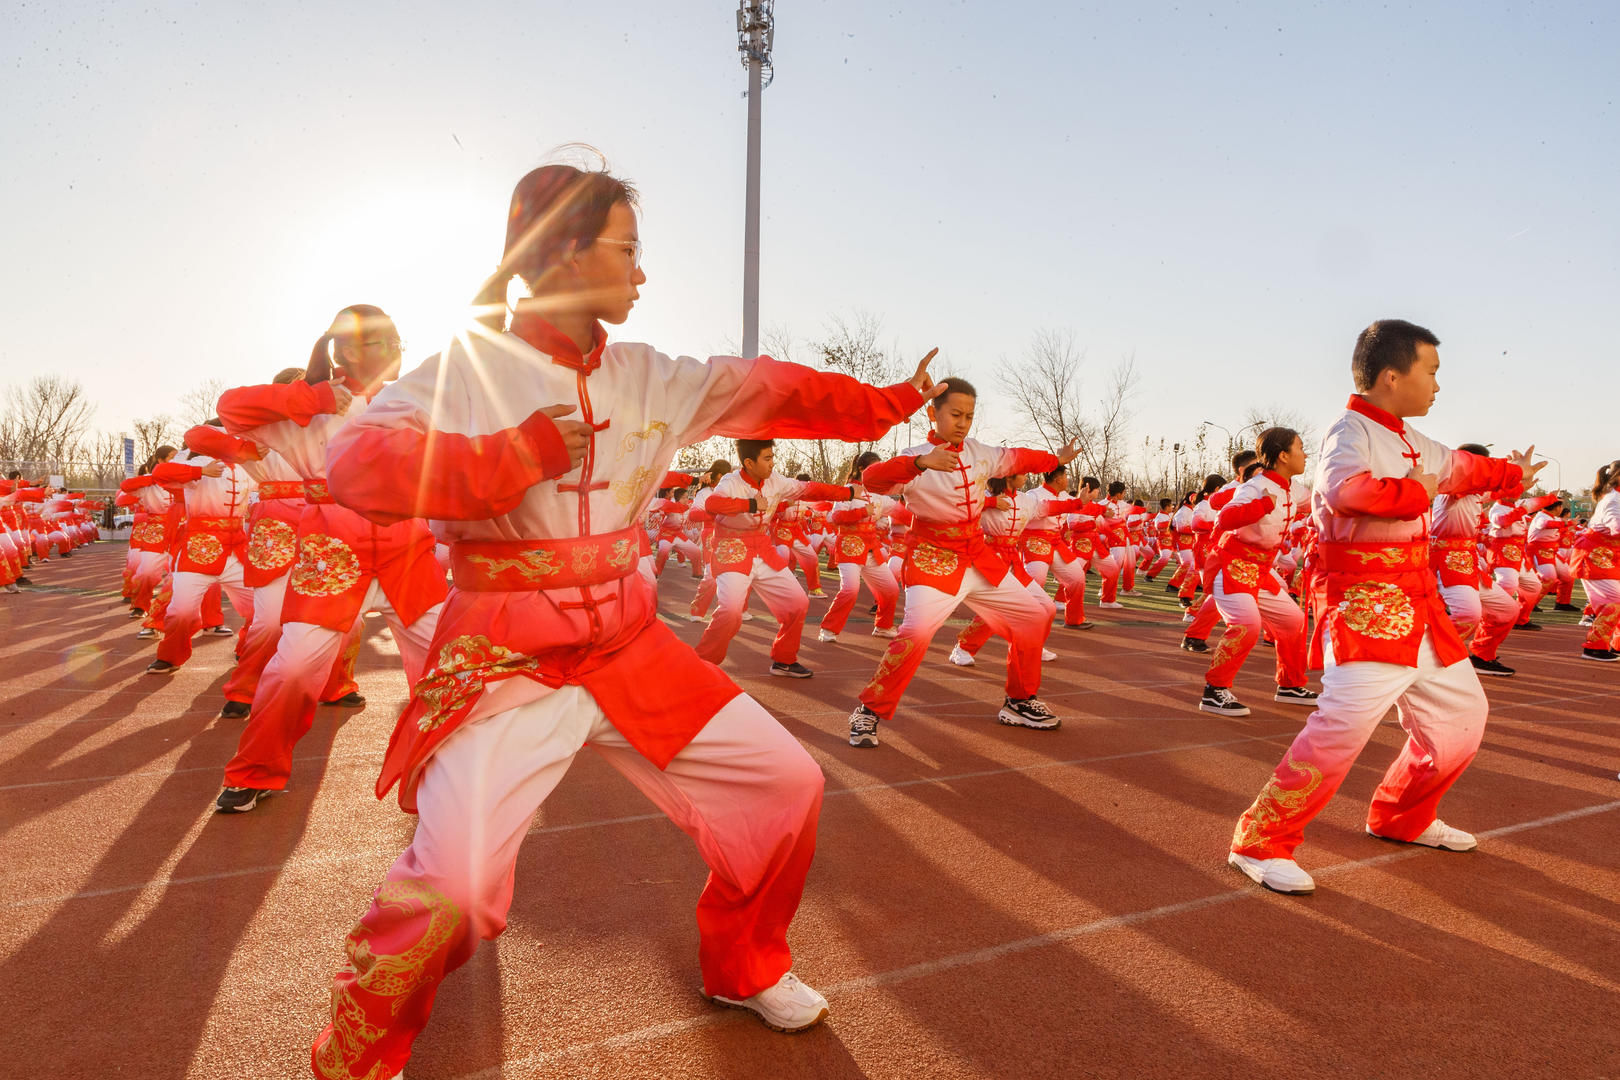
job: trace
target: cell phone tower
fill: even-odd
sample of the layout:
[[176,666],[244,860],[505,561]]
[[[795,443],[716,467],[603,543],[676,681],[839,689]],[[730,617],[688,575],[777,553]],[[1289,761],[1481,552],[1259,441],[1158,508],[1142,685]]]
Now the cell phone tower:
[[737,15],[738,50],[749,73],[747,131],[742,356],[749,358],[758,355],[759,323],[760,185],[761,148],[761,99],[763,90],[773,79],[772,52],[774,29],[774,0],[741,0]]

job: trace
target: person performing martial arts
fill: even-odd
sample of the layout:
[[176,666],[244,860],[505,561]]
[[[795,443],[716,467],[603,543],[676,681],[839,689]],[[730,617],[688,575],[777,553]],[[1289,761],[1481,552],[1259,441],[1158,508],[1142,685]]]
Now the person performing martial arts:
[[1475,848],[1475,837],[1438,819],[1438,802],[1474,758],[1489,708],[1477,674],[1438,594],[1430,562],[1429,515],[1436,492],[1457,495],[1528,484],[1544,463],[1531,464],[1531,449],[1500,460],[1444,447],[1406,425],[1406,418],[1426,416],[1438,391],[1438,339],[1430,331],[1402,320],[1384,320],[1371,324],[1357,338],[1351,365],[1356,392],[1323,439],[1311,496],[1326,613],[1322,690],[1314,711],[1253,803],[1237,823],[1227,861],[1253,880],[1280,893],[1309,893],[1315,882],[1294,858],[1305,827],[1333,796],[1391,705],[1409,737],[1375,793],[1365,822],[1369,835],[1458,852]]

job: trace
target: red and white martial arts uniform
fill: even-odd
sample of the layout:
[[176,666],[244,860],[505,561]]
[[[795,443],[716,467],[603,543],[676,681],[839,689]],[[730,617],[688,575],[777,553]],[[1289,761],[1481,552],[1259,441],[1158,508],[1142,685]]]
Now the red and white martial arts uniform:
[[[520,312],[509,334],[465,338],[389,387],[331,443],[330,484],[344,504],[382,522],[424,516],[451,546],[454,583],[433,643],[433,663],[400,719],[377,787],[380,796],[398,782],[402,807],[419,812],[417,831],[346,943],[351,962],[335,979],[332,1021],[314,1046],[314,1071],[322,1078],[388,1077],[404,1066],[441,980],[505,927],[517,852],[535,813],[582,747],[590,744],[692,837],[712,872],[698,904],[699,958],[706,992],[740,1000],[775,984],[792,965],[786,937],[812,857],[823,782],[820,769],[794,738],[717,668],[701,660],[657,618],[655,590],[639,572],[641,513],[679,447],[711,438],[871,437],[921,406],[921,395],[908,383],[878,391],[846,377],[762,358],[671,359],[644,345],[598,342],[585,357],[549,323]],[[571,403],[595,433],[576,467],[544,407]]]
[[[1116,591],[1135,592],[1136,548],[1131,538],[1132,520],[1138,511],[1122,494],[1107,498],[1104,504],[1105,512],[1099,522],[1108,542],[1108,555],[1113,560]],[[1100,602],[1117,602],[1114,596],[1100,596]],[[1102,589],[1106,590],[1107,579],[1104,578]]]
[[1075,498],[1047,483],[1021,493],[1020,505],[1027,515],[1027,522],[1018,534],[1018,544],[1024,567],[1032,583],[1043,591],[1050,572],[1056,575],[1058,598],[1064,600],[1064,625],[1069,628],[1085,625],[1084,593],[1086,565],[1096,557],[1097,548],[1106,551],[1106,542],[1099,537],[1098,518],[1104,511],[1102,504]]
[[[244,523],[254,482],[240,467],[220,461],[224,471],[217,478],[204,475],[203,467],[218,460],[195,448],[186,462],[172,461],[155,465],[151,473],[159,484],[179,485],[185,514],[183,531],[170,579],[171,594],[162,616],[163,636],[156,653],[158,660],[180,667],[191,656],[193,635],[205,625],[204,596],[212,586],[220,586],[243,621],[252,619],[252,593],[244,584],[242,559],[246,546]],[[188,449],[205,445],[194,429],[187,433]]]
[[969,437],[950,449],[959,455],[955,471],[919,470],[917,460],[945,442],[931,430],[928,441],[863,471],[866,489],[881,496],[903,491],[914,517],[911,548],[904,567],[905,611],[898,635],[888,646],[870,683],[861,693],[859,702],[883,721],[892,718],[933,637],[959,605],[964,603],[1010,644],[1006,696],[1016,702],[1034,697],[1039,691],[1042,648],[1051,629],[1051,608],[1038,603],[986,541],[979,521],[985,504],[985,486],[991,477],[1050,471],[1059,464],[1056,455],[1042,451],[989,446]]
[[[1056,612],[1055,603],[1046,592],[1042,582],[1035,581],[1025,563],[1020,539],[1034,513],[1042,509],[1050,516],[1053,504],[1048,489],[1038,488],[1029,491],[1003,494],[985,502],[981,512],[980,523],[986,544],[1008,565],[1009,572],[1041,605],[1050,624]],[[957,648],[970,657],[974,657],[993,634],[990,624],[976,613],[972,620],[958,635]],[[1043,651],[1042,660],[1056,659],[1055,654]],[[953,655],[953,662],[966,663]]]
[[792,565],[796,565],[805,575],[805,587],[810,596],[824,596],[821,586],[819,559],[811,548],[807,527],[813,513],[813,504],[804,502],[779,503],[774,519],[768,527],[780,555]]
[[769,527],[778,506],[804,499],[819,500],[848,498],[850,491],[846,486],[791,480],[774,472],[758,482],[741,467],[723,476],[705,500],[704,508],[716,521],[716,536],[711,565],[716,581],[716,605],[714,614],[695,648],[698,656],[713,664],[722,662],[741,622],[751,589],[758,594],[779,625],[770,653],[774,665],[796,664],[808,603],[804,588],[800,586]]
[[283,594],[281,636],[254,692],[250,719],[225,770],[225,787],[279,790],[286,788],[294,746],[312,726],[315,710],[350,637],[368,609],[382,613],[399,649],[408,684],[414,684],[425,666],[438,610],[447,594],[443,572],[435,557],[433,536],[422,522],[406,519],[380,526],[333,502],[326,483],[326,447],[333,434],[367,407],[360,384],[349,382],[353,395],[346,413],[338,416],[332,383],[290,382],[228,389],[218,401],[219,414],[227,430],[276,452],[302,482],[304,505],[297,524],[297,553]]
[[1198,536],[1193,527],[1196,504],[1179,506],[1172,516],[1171,525],[1175,555],[1178,561],[1178,566],[1169,584],[1176,585],[1184,606],[1189,605],[1196,594],[1200,568],[1198,554]]
[[18,489],[15,481],[0,479],[0,587],[10,588],[23,576],[26,565],[26,551],[20,525],[21,519],[17,508]]
[[1582,584],[1593,619],[1584,647],[1596,651],[1620,652],[1620,492],[1609,490],[1599,499],[1590,516],[1587,529],[1574,543],[1573,571]]
[[897,500],[869,492],[861,482],[855,482],[850,499],[835,501],[828,515],[828,524],[836,530],[829,557],[829,568],[837,571],[840,583],[839,588],[821,621],[818,635],[821,640],[830,640],[842,632],[858,598],[860,586],[864,583],[877,604],[873,634],[880,636],[892,636],[900,585],[888,565],[889,557],[879,525],[900,506]]
[[1497,661],[1498,651],[1518,619],[1519,601],[1497,582],[1480,558],[1478,526],[1486,496],[1481,493],[1457,495],[1439,494],[1434,501],[1431,526],[1431,565],[1436,574],[1442,598],[1462,641],[1469,645],[1471,654],[1485,661]]
[[1294,489],[1289,479],[1267,469],[1237,487],[1216,520],[1220,538],[1210,556],[1212,588],[1210,598],[1227,626],[1212,653],[1206,681],[1209,686],[1229,689],[1242,664],[1264,631],[1275,643],[1276,680],[1278,688],[1297,688],[1306,685],[1306,617],[1272,566],[1294,511]]
[[1312,513],[1319,532],[1318,554],[1326,597],[1326,663],[1318,706],[1234,831],[1231,851],[1257,859],[1292,858],[1305,827],[1332,797],[1392,704],[1409,737],[1373,797],[1366,824],[1371,833],[1395,840],[1412,841],[1436,820],[1438,802],[1476,755],[1489,707],[1467,652],[1439,598],[1430,562],[1429,515],[1432,500],[1424,486],[1406,475],[1414,465],[1439,477],[1439,490],[1453,496],[1504,488],[1520,482],[1521,469],[1503,459],[1480,457],[1436,443],[1355,394],[1324,437],[1313,486]]
[[1562,596],[1565,583],[1574,580],[1571,568],[1561,553],[1561,548],[1567,547],[1565,520],[1541,509],[1534,514],[1527,528],[1526,545],[1526,565],[1540,578],[1543,596],[1552,592],[1557,598],[1556,603],[1568,604],[1568,600]]
[[1489,523],[1486,533],[1487,554],[1494,578],[1519,603],[1519,615],[1515,625],[1521,625],[1528,620],[1530,611],[1540,599],[1542,588],[1541,580],[1526,562],[1526,539],[1529,515],[1554,500],[1557,496],[1544,496],[1515,503],[1509,497],[1499,496],[1488,512]]

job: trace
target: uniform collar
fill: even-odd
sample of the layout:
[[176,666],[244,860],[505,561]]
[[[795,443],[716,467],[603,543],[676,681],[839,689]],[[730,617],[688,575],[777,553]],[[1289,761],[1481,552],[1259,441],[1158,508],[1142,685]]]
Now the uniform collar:
[[1398,435],[1405,435],[1404,422],[1398,417],[1369,403],[1359,394],[1352,394],[1347,404],[1347,408],[1363,415]]
[[749,487],[757,491],[763,491],[763,481],[755,481],[745,468],[739,467],[737,472],[741,480]]
[[606,332],[598,321],[592,324],[592,348],[588,355],[582,355],[575,343],[543,317],[530,310],[515,314],[511,326],[512,333],[552,359],[554,363],[590,374],[599,367],[606,342]]
[[1290,483],[1276,472],[1270,469],[1262,470],[1262,475],[1280,488],[1285,492],[1290,491]]
[[960,451],[963,445],[959,443],[949,443],[937,434],[936,430],[930,429],[926,433],[928,442],[932,445],[943,445],[950,446],[953,450]]

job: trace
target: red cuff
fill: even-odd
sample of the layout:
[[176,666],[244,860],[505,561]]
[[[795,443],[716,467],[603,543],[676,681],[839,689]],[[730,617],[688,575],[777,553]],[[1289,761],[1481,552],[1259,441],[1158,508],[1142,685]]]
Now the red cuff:
[[902,455],[868,467],[862,473],[862,482],[868,491],[879,494],[883,494],[916,479],[921,473],[917,465],[918,455]]
[[566,444],[553,420],[542,412],[536,412],[517,426],[520,438],[526,440],[540,466],[544,478],[551,478],[567,474],[573,466]]

